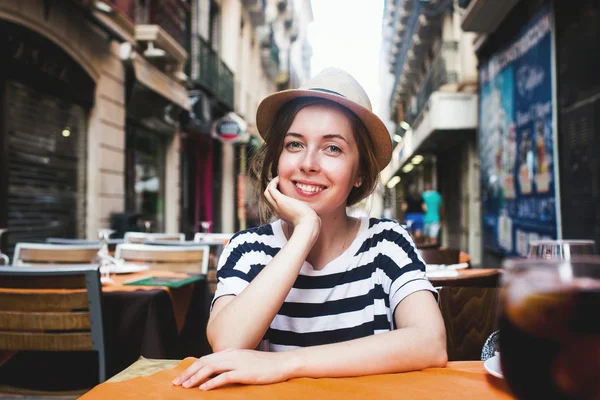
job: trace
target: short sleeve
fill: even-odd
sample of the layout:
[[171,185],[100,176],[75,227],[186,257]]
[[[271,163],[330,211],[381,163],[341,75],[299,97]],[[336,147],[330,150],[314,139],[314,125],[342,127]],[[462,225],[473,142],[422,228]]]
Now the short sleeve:
[[217,287],[211,305],[211,311],[214,304],[215,300],[222,296],[233,295],[237,296],[245,289],[256,276],[272,259],[279,249],[279,248],[270,245],[271,240],[270,231],[264,234],[265,227],[262,232],[257,230],[243,232],[233,237],[224,248],[218,262],[217,271]]
[[431,292],[437,299],[437,292],[425,275],[425,264],[418,252],[410,235],[399,224],[395,224],[394,228],[388,231],[388,236],[387,240],[395,244],[386,248],[391,253],[387,255],[386,275],[390,278],[389,297],[390,308],[392,315],[400,302],[409,295],[417,291],[426,290]]

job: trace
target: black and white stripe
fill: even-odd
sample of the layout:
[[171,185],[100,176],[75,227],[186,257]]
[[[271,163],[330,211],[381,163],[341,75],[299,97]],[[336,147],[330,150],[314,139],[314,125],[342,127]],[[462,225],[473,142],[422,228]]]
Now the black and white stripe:
[[[346,252],[317,272],[305,261],[293,286],[266,333],[261,349],[275,351],[339,342],[384,332],[394,329],[393,311],[403,298],[416,291],[425,290],[437,293],[425,276],[425,265],[415,248],[409,235],[396,221],[363,218],[357,237]],[[281,226],[281,220],[270,224],[240,232],[233,237],[224,250],[219,261],[217,276],[219,282],[214,299],[226,295],[238,295],[273,258],[286,242]]]

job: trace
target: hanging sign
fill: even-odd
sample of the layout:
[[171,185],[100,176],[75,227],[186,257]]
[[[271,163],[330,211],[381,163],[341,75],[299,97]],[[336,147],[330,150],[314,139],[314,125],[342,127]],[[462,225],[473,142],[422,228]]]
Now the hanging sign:
[[247,124],[243,119],[233,112],[231,112],[213,123],[211,133],[213,137],[225,143],[236,143],[240,142],[247,143],[250,137],[247,128]]

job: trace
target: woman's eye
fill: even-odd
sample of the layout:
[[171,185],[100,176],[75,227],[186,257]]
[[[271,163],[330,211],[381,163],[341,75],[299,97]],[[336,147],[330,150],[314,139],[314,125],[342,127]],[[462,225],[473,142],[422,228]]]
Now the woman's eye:
[[333,145],[331,145],[327,147],[326,150],[331,153],[338,154],[342,152],[341,148],[337,146]]
[[299,149],[303,146],[302,145],[300,142],[296,141],[291,141],[287,143],[285,147],[288,149]]

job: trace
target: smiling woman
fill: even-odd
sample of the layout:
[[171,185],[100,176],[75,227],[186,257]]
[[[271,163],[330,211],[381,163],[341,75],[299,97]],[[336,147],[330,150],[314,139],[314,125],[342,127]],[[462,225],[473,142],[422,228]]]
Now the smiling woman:
[[263,384],[283,381],[295,377],[341,377],[405,371],[445,365],[447,359],[444,323],[435,299],[437,293],[425,276],[425,266],[407,232],[395,221],[349,217],[345,209],[373,192],[379,172],[388,164],[391,154],[391,139],[383,122],[372,112],[368,97],[358,82],[344,70],[329,67],[297,89],[278,92],[264,99],[257,110],[257,126],[266,143],[256,160],[265,203],[275,218],[273,222],[234,235],[220,256],[217,276],[219,281],[213,301],[207,334],[214,353],[200,358],[172,382],[187,387],[199,386],[205,390],[231,383]]

